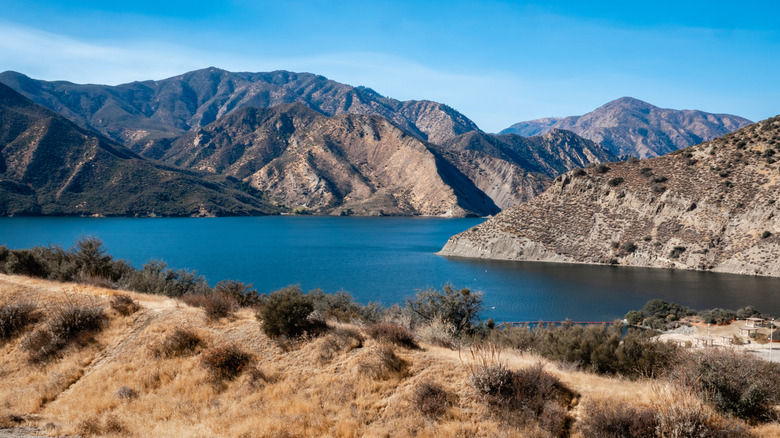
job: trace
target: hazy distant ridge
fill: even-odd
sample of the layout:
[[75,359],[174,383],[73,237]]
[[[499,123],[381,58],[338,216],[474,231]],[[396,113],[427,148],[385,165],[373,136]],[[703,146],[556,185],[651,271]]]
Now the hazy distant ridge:
[[753,122],[744,118],[727,114],[713,114],[695,110],[676,110],[659,108],[643,101],[628,97],[624,97],[608,103],[587,114],[562,118],[546,118],[517,123],[502,131],[501,134],[512,133],[524,136],[541,135],[553,129],[565,129],[598,143],[617,155],[630,155],[642,158],[658,156],[727,134]]

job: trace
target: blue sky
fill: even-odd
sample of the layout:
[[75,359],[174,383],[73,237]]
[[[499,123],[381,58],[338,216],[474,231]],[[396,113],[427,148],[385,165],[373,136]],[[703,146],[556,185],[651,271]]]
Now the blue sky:
[[515,122],[542,117],[582,114],[620,96],[632,96],[662,107],[736,114],[757,121],[780,113],[780,6],[775,2],[668,1],[642,2],[383,1],[182,1],[178,0],[96,1],[0,0],[0,70],[15,70],[40,79],[112,84],[149,79],[161,79],[210,65],[233,71],[266,71],[280,69],[317,73],[346,84],[367,86],[384,95],[400,99],[430,99],[446,103],[473,119],[482,129],[494,133]]

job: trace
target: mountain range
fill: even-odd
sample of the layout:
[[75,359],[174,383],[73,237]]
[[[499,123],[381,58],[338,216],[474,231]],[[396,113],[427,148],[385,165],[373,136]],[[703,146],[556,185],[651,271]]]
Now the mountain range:
[[780,116],[748,126],[716,139],[660,157],[589,166],[585,169],[576,169],[557,177],[552,186],[536,198],[504,211],[486,222],[451,238],[440,253],[444,255],[498,259],[622,265],[707,270],[744,274],[780,276],[780,213],[777,200],[780,191]]
[[4,215],[103,215],[142,216],[253,215],[273,213],[279,209],[258,197],[232,187],[228,181],[217,178],[205,179],[193,173],[152,162],[100,135],[83,129],[51,111],[33,103],[6,86],[0,83],[0,211]]
[[587,114],[562,118],[553,117],[517,123],[501,131],[502,134],[512,133],[524,136],[534,136],[543,134],[553,129],[567,130],[598,143],[617,156],[632,156],[643,158],[660,156],[670,152],[716,138],[753,123],[741,117],[725,114],[714,114],[693,110],[677,110],[660,108],[634,98],[624,97],[608,103]]
[[430,101],[400,101],[382,96],[369,88],[345,85],[314,74],[279,71],[264,73],[235,73],[212,67],[157,81],[150,80],[112,86],[88,84],[84,85],[61,81],[52,82],[32,79],[20,73],[8,71],[0,74],[0,81],[13,88],[33,101],[59,113],[80,126],[97,131],[117,141],[127,144],[163,137],[172,137],[201,128],[238,109],[249,107],[265,108],[290,103],[299,102],[325,115],[332,116],[346,113],[381,116],[420,139],[436,143],[479,128],[474,122],[446,105]]
[[[69,201],[62,195],[41,197],[41,189],[24,179],[43,169],[4,174],[3,187],[11,187],[4,196],[4,214],[127,214],[137,215],[260,214],[282,211],[310,212],[315,214],[479,216],[491,215],[532,198],[543,192],[560,173],[597,162],[617,161],[618,155],[572,132],[552,127],[539,136],[523,137],[513,134],[493,135],[481,131],[474,122],[448,106],[432,101],[400,101],[382,96],[368,88],[344,85],[313,74],[282,71],[266,73],[235,73],[209,67],[159,81],[146,81],[112,86],[36,80],[15,72],[0,73],[0,81],[30,99],[20,106],[31,108],[37,104],[52,110],[36,109],[44,120],[58,116],[56,125],[41,127],[38,119],[18,119],[15,126],[35,130],[48,138],[59,138],[51,147],[81,159],[49,162],[46,169],[49,174],[70,175],[77,170],[90,189],[79,192],[86,202]],[[116,151],[115,158],[154,173],[153,177],[123,182],[121,189],[146,194],[164,171],[204,188],[210,188],[208,203],[178,186],[174,191],[159,186],[164,195],[142,208],[121,202],[133,198],[97,195],[104,187],[99,174],[84,174],[80,163],[89,159],[82,137]],[[608,104],[612,118],[622,118],[640,104],[628,98]],[[690,142],[698,138],[672,116],[651,111],[647,113],[685,134]],[[15,147],[33,154],[37,146],[17,142]],[[20,100],[16,97],[3,102],[9,112]],[[0,145],[10,155],[7,144],[16,140],[8,137]],[[76,136],[59,135],[61,129],[80,133]],[[160,208],[160,202],[171,202],[176,208]],[[178,205],[181,198],[190,200],[185,209]],[[106,209],[99,204],[106,202],[114,206]],[[110,190],[121,190],[114,182]]]

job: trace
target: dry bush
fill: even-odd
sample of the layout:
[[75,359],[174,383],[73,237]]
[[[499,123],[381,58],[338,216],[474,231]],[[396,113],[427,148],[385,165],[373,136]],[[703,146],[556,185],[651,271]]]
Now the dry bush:
[[516,371],[510,370],[501,361],[502,349],[492,344],[476,345],[470,348],[471,361],[469,367],[471,384],[491,407],[493,414],[509,424],[522,425],[529,419],[535,419],[543,429],[556,436],[567,434],[572,420],[568,415],[568,409],[575,395],[572,391],[568,388],[555,376],[545,371],[542,363]]
[[409,365],[405,360],[397,356],[391,346],[383,346],[373,352],[373,354],[359,364],[359,370],[364,374],[368,375],[376,379],[386,380],[395,377],[404,377],[407,373]]
[[444,414],[449,407],[452,406],[454,396],[446,391],[442,386],[436,383],[428,381],[420,384],[415,388],[414,395],[414,403],[423,414],[432,418],[437,418]]
[[0,306],[0,342],[6,341],[19,334],[28,326],[36,322],[39,318],[36,305],[29,303],[17,303]]
[[205,347],[205,343],[194,331],[187,329],[176,329],[172,334],[167,337],[158,344],[150,348],[155,357],[169,358],[174,357],[180,357],[193,355],[197,353],[199,348]]
[[343,351],[351,351],[357,348],[362,348],[364,339],[362,335],[357,330],[346,328],[336,328],[321,342],[319,349],[319,359],[323,362],[327,362],[331,360]]
[[214,291],[216,294],[224,296],[232,300],[239,307],[253,307],[261,304],[263,297],[256,290],[252,289],[253,284],[247,284],[233,280],[222,280],[215,286]]
[[387,323],[377,323],[367,327],[366,330],[369,336],[376,340],[383,342],[387,342],[404,347],[414,349],[419,347],[414,338],[414,334],[408,329],[397,324]]
[[252,359],[251,355],[239,349],[236,345],[231,345],[220,346],[209,349],[202,354],[201,362],[209,371],[215,381],[220,382],[226,380],[230,380],[236,377],[251,363]]
[[128,399],[132,399],[137,397],[137,392],[133,389],[126,386],[121,386],[116,390],[115,394],[116,394],[118,398],[127,400]]
[[140,305],[128,295],[115,295],[112,299],[110,305],[112,309],[116,311],[120,314],[124,316],[130,315],[134,313],[140,309]]
[[680,367],[676,368],[672,374],[673,380],[697,394],[707,403],[715,407],[718,411],[734,415],[740,418],[755,422],[777,420],[777,412],[773,409],[774,405],[780,404],[780,366],[740,352],[725,350],[706,350],[687,355]]
[[591,403],[585,406],[583,417],[579,424],[580,431],[585,438],[654,438],[656,429],[655,411],[647,408],[635,408],[621,401],[606,400],[599,402]]
[[454,344],[455,327],[450,323],[440,318],[435,318],[427,324],[417,329],[418,336],[425,342],[435,345],[447,348],[453,348]]
[[85,436],[125,435],[128,432],[124,424],[114,415],[107,415],[102,420],[96,416],[92,416],[85,419],[78,423],[77,428],[78,431]]
[[716,414],[698,399],[688,393],[684,388],[677,386],[655,384],[654,389],[655,394],[652,400],[656,424],[656,436],[663,437],[693,437],[738,438],[753,436],[743,423],[725,419]]
[[51,359],[72,343],[84,345],[94,333],[102,329],[104,317],[102,307],[98,305],[79,305],[70,303],[50,311],[46,326],[37,329],[22,340],[22,347],[30,353],[29,359],[33,363],[40,363]]
[[183,295],[180,299],[190,306],[203,308],[206,316],[209,320],[217,320],[231,315],[234,310],[238,307],[236,301],[230,296],[226,294],[216,293],[212,292],[207,294],[198,295],[194,294],[189,294]]

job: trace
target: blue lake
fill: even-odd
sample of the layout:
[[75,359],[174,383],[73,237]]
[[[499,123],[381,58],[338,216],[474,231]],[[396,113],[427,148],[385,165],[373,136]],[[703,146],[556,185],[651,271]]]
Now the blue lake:
[[360,302],[402,303],[419,288],[439,287],[449,282],[459,288],[469,288],[483,292],[487,310],[483,317],[494,317],[497,321],[572,320],[608,321],[623,316],[627,310],[641,308],[648,299],[661,298],[700,309],[718,307],[736,309],[749,304],[776,316],[780,315],[780,279],[699,272],[601,266],[452,259],[435,255],[450,236],[480,223],[482,219],[308,217],[273,216],[249,218],[0,218],[0,243],[14,249],[55,243],[69,248],[80,236],[91,235],[100,238],[110,254],[140,267],[148,260],[160,259],[174,269],[187,268],[205,276],[212,285],[223,279],[234,279],[253,284],[259,292],[269,292],[291,284],[300,284],[304,290],[319,288],[327,292],[348,291]]

